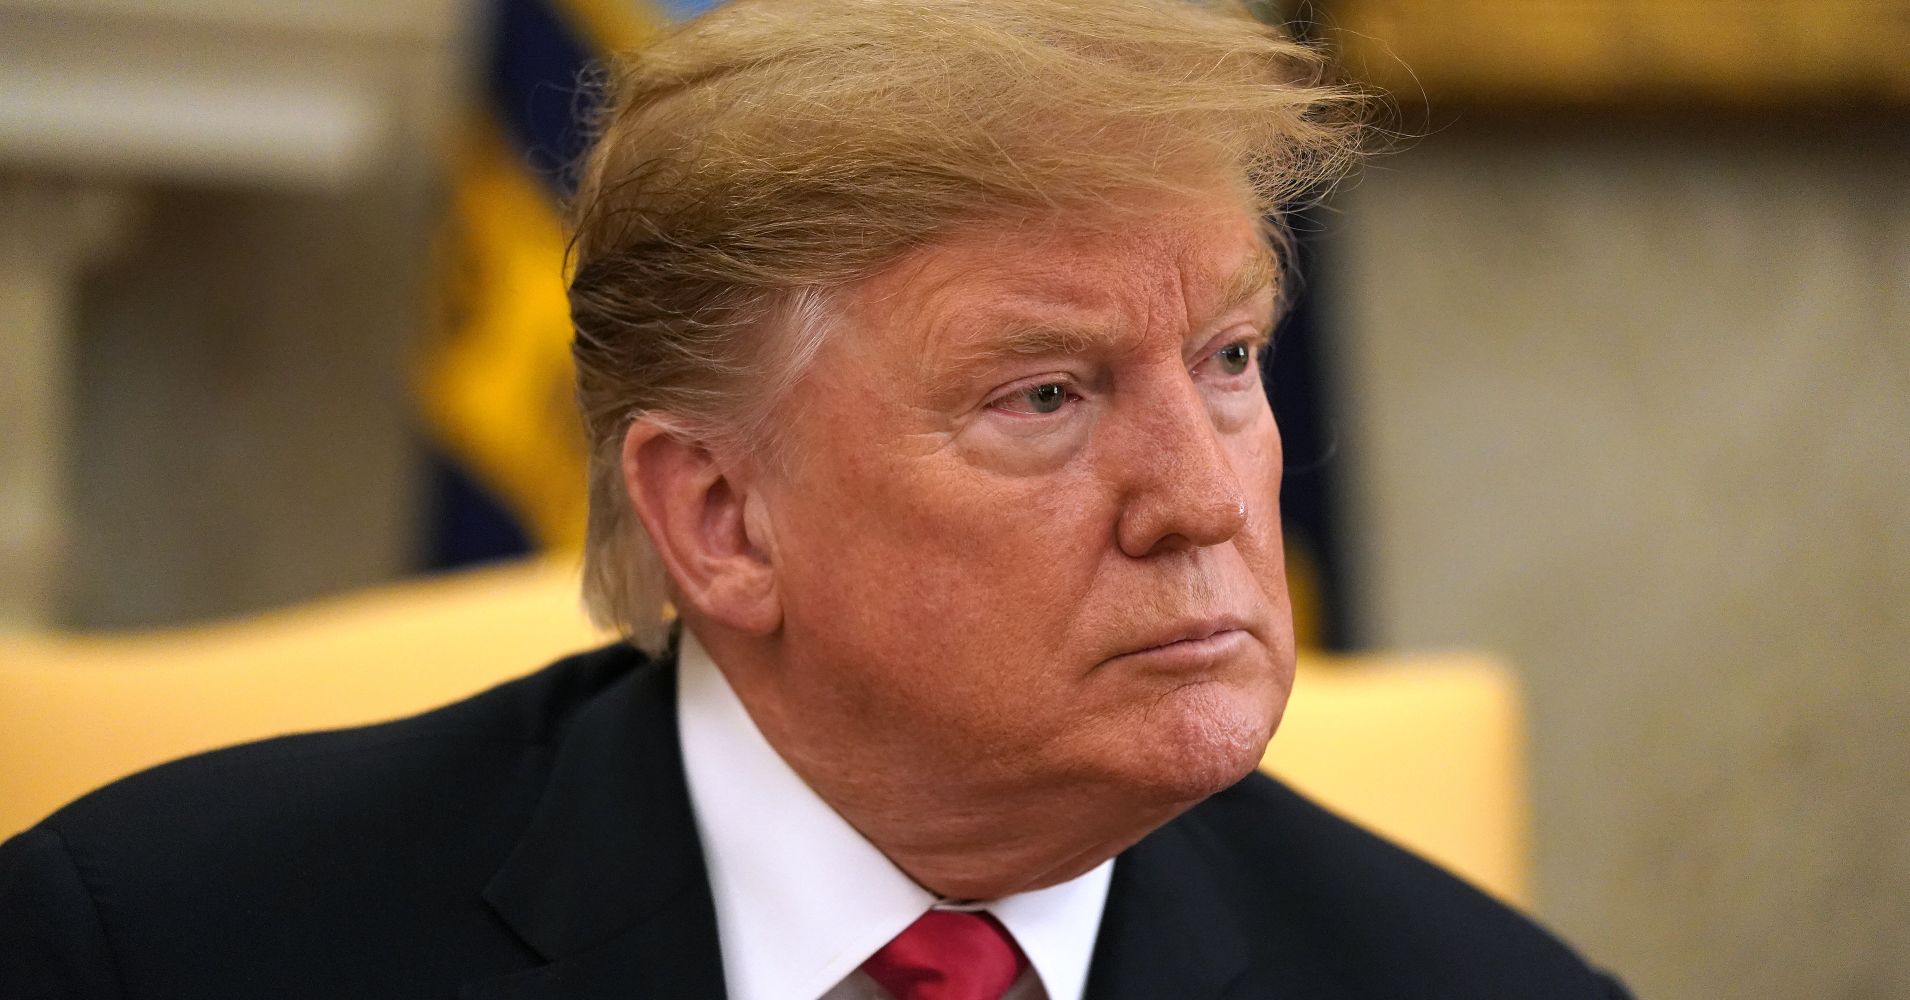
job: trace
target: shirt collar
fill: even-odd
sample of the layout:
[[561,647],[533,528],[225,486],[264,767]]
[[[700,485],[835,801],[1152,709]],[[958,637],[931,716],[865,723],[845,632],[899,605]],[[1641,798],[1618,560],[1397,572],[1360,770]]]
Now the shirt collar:
[[[710,878],[726,980],[731,1000],[816,1000],[941,899],[912,881],[806,785],[766,741],[725,678],[687,628],[679,652],[678,714],[685,773]],[[1070,882],[969,907],[989,910],[1012,933],[1041,980],[1049,1000],[1080,1000],[1113,868],[1111,860]]]

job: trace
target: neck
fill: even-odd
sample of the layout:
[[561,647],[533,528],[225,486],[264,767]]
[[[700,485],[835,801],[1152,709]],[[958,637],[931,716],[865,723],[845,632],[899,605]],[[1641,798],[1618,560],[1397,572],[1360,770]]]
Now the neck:
[[813,791],[916,883],[945,899],[990,900],[1064,883],[1097,867],[1195,803],[1152,800],[1130,788],[1073,775],[1045,778],[1016,768],[1013,761],[993,760],[953,741],[915,732],[908,724],[871,727],[859,724],[871,714],[848,698],[816,690],[817,686],[779,683],[790,675],[748,642],[730,641],[719,635],[702,643],[768,743]]
[[1037,802],[970,796],[896,805],[893,788],[876,792],[821,769],[811,769],[818,778],[804,777],[818,793],[915,882],[941,897],[958,900],[991,900],[1053,886],[1079,877],[1127,848],[1185,807],[1125,812],[1116,822],[1106,818],[1116,812],[1100,803],[1043,794]]

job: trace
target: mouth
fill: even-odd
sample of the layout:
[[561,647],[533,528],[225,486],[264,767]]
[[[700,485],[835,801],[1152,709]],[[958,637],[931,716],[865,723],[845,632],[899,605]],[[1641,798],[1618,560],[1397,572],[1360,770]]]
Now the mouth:
[[1150,641],[1109,658],[1105,663],[1130,662],[1147,662],[1166,667],[1197,667],[1210,664],[1222,657],[1234,652],[1252,640],[1244,622],[1232,617],[1219,617],[1178,624]]

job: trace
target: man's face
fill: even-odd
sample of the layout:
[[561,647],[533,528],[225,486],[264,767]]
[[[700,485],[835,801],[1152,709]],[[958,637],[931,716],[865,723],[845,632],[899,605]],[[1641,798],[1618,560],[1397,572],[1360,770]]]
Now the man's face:
[[852,290],[846,314],[790,401],[790,469],[765,485],[783,607],[792,712],[817,710],[869,751],[868,765],[940,770],[1018,790],[1096,782],[1164,802],[1196,800],[1236,780],[1255,765],[1287,702],[1294,657],[1277,508],[1283,453],[1256,365],[1273,315],[1273,270],[1253,218],[1235,197],[1157,203],[1146,216],[1095,226],[1094,218],[976,227],[912,256]]

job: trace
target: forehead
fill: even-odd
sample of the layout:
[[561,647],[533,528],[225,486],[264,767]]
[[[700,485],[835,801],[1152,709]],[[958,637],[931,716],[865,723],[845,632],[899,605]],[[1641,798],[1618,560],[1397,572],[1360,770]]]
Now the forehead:
[[1276,269],[1257,218],[1234,198],[1165,202],[1146,212],[1084,213],[976,224],[912,254],[853,291],[850,307],[885,331],[927,323],[938,340],[961,336],[973,326],[1027,321],[1094,325],[1121,324],[1140,316],[1187,325],[1272,286]]

